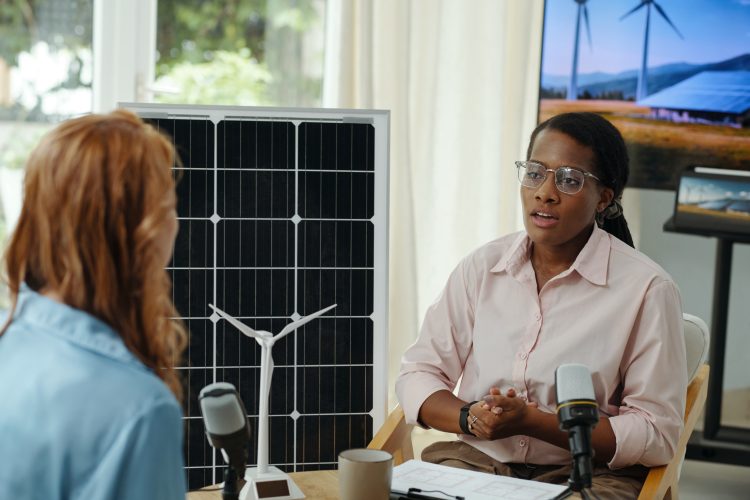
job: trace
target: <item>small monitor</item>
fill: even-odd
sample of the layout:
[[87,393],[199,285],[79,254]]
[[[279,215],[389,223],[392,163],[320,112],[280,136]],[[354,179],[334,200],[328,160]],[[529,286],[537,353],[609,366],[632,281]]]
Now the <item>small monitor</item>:
[[675,201],[674,218],[674,227],[679,230],[689,230],[711,234],[722,234],[750,235],[750,172],[699,167],[695,167],[682,173],[679,180]]

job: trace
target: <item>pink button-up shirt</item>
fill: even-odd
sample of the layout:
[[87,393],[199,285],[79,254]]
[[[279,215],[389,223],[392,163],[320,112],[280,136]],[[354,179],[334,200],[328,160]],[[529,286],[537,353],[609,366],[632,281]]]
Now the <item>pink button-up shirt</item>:
[[[436,390],[453,390],[461,378],[457,396],[464,401],[480,400],[494,385],[504,391],[511,387],[546,412],[555,413],[556,403],[554,379],[557,366],[564,363],[582,363],[590,369],[601,416],[608,416],[616,438],[616,453],[608,465],[614,469],[638,463],[649,466],[667,463],[674,453],[683,424],[687,379],[681,305],[678,289],[668,274],[658,264],[597,227],[571,267],[547,282],[539,293],[530,259],[531,242],[525,232],[509,235],[486,244],[461,261],[450,277],[438,300],[428,309],[418,340],[404,354],[396,391],[408,423],[416,423],[420,406]],[[499,461],[516,463],[561,464],[570,463],[570,452],[541,440],[521,435],[490,441],[461,434],[464,441]]]

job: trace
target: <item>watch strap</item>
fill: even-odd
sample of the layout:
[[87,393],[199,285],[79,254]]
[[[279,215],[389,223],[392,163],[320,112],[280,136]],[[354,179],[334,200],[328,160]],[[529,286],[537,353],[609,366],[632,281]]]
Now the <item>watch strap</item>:
[[459,426],[462,432],[466,434],[474,436],[473,432],[469,428],[469,424],[468,419],[470,407],[479,401],[474,401],[464,405],[460,410],[459,419]]

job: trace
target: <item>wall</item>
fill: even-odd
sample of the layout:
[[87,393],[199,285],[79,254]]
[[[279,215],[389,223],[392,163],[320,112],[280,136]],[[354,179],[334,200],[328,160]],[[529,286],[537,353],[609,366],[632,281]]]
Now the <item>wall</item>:
[[[626,217],[633,228],[639,228],[638,248],[658,263],[673,276],[681,291],[684,311],[702,318],[711,326],[711,319],[716,239],[663,232],[662,225],[672,215],[674,204],[674,192],[631,188],[630,201],[638,203],[629,207],[625,205]],[[750,371],[747,364],[747,358],[750,351],[750,284],[750,244],[736,244],[734,248],[731,284],[724,381],[724,390],[750,387]]]

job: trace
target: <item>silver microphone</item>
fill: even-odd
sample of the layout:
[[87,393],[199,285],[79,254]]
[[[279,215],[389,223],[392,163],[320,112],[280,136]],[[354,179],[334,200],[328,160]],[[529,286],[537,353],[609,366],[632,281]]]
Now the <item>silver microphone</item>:
[[593,477],[592,460],[594,455],[591,443],[591,431],[599,421],[598,410],[590,373],[589,369],[583,364],[563,364],[558,367],[555,373],[555,379],[557,403],[557,413],[560,429],[569,432],[569,444],[573,462],[573,473],[569,484],[573,491],[580,491],[580,488],[589,488]]
[[228,465],[236,472],[238,478],[243,478],[247,457],[248,444],[251,437],[251,432],[244,406],[234,386],[226,382],[216,382],[205,387],[200,391],[199,398],[200,408],[204,421],[208,441],[215,448],[221,450],[223,456]]

